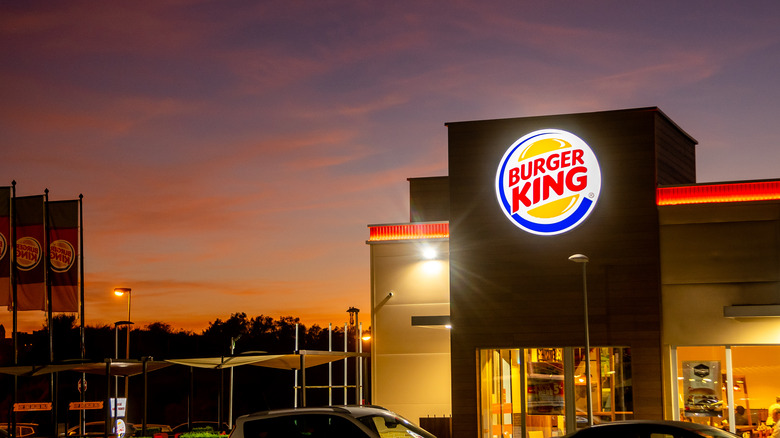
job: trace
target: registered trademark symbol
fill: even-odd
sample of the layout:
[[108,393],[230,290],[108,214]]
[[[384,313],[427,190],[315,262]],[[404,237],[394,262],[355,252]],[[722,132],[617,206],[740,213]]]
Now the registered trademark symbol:
[[595,197],[595,194],[592,192],[591,191],[588,195],[588,197],[592,199],[593,198]]

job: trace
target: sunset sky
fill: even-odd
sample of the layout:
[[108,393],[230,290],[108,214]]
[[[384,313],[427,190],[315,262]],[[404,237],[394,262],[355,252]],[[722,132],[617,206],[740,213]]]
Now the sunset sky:
[[[132,318],[138,328],[158,320],[196,333],[233,313],[300,317],[305,324],[344,325],[350,305],[360,308],[363,322],[370,315],[368,225],[409,221],[407,177],[447,175],[447,122],[657,106],[699,142],[697,171],[699,182],[780,178],[780,46],[780,1],[486,1],[213,1],[209,0],[89,1],[0,1],[0,186],[17,182],[17,196],[42,194],[48,187],[50,200],[84,198],[86,324],[97,325],[127,319],[127,300],[111,295],[113,287],[132,287]],[[41,328],[44,312],[20,312],[20,331]],[[10,337],[12,315],[3,309],[0,319]]]

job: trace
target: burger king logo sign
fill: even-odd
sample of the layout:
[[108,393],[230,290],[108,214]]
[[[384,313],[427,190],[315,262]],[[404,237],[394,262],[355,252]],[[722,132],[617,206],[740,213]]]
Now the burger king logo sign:
[[530,233],[541,235],[555,235],[571,230],[584,221],[593,209],[599,196],[601,185],[601,175],[598,161],[589,146],[577,136],[565,131],[554,129],[544,129],[527,134],[512,144],[505,153],[499,165],[496,177],[496,192],[499,204],[506,216],[518,227]]
[[50,244],[50,264],[52,271],[60,273],[66,272],[74,265],[76,251],[75,250],[71,243],[66,240],[56,240]]
[[19,269],[25,271],[29,271],[36,267],[42,258],[42,248],[39,242],[34,237],[23,237],[17,240],[16,253],[16,262]]

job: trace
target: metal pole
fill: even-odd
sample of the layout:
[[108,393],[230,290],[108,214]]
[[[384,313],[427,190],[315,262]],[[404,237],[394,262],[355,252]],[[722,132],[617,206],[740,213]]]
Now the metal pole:
[[[116,408],[118,407],[116,398],[118,397],[118,375],[114,375],[114,391],[113,395],[115,404],[113,409],[114,417],[115,419]],[[115,355],[114,359],[118,361],[118,323],[115,323]]]
[[148,383],[148,361],[152,359],[151,357],[142,357],[143,377],[143,402],[142,425],[142,436],[147,437],[147,415]]
[[584,307],[585,338],[586,382],[587,389],[586,390],[586,395],[588,415],[588,425],[593,426],[593,413],[591,389],[591,378],[590,351],[589,330],[588,305],[586,268],[587,262],[584,263],[582,263],[583,273],[583,285]]
[[[294,370],[294,383],[293,387],[294,393],[294,407],[298,408],[298,370]],[[298,343],[298,325],[296,322],[295,327],[295,341],[294,350],[296,354],[299,352]]]
[[[129,323],[131,320],[131,292],[128,288],[128,319],[127,317],[128,325],[126,327],[126,359],[129,360],[130,344],[130,333],[131,327]],[[127,400],[129,397],[128,391],[129,387],[129,375],[124,377],[125,383],[124,395]],[[128,403],[126,399],[126,410]]]
[[585,354],[584,354],[586,378],[586,394],[588,423],[589,427],[593,425],[593,410],[592,406],[590,352],[589,327],[588,308],[587,285],[586,265],[589,261],[588,256],[581,254],[573,254],[568,259],[573,262],[582,264],[583,297],[584,303],[584,312],[585,340]]
[[224,366],[223,368],[224,360],[224,356],[222,356],[220,365],[219,370],[219,384],[218,407],[218,411],[217,432],[221,431],[222,427],[221,427],[223,420],[223,413],[224,407],[223,403],[224,395]]
[[[115,410],[111,408],[111,398],[112,398],[110,381],[111,383],[111,359],[105,359],[106,363],[107,395],[106,405],[105,407],[106,411],[105,424],[105,436],[107,437],[111,435],[112,430],[111,422],[114,417]],[[115,418],[114,421],[115,424]]]
[[[328,405],[331,406],[332,404],[333,381],[332,378],[332,362],[328,362]],[[329,323],[328,330],[329,335],[328,338],[328,351],[332,353],[332,323]]]
[[[84,264],[84,255],[83,210],[83,194],[79,194],[79,272],[80,308],[79,314],[80,324],[80,347],[82,360],[86,358],[85,349],[86,342],[85,333],[85,296],[84,273],[85,269]],[[84,410],[79,410],[79,434],[84,436],[86,419]],[[86,390],[80,387],[80,401],[83,402],[86,400]],[[86,373],[81,373],[82,382],[86,383]]]
[[[234,367],[230,366],[230,379],[229,397],[228,406],[228,426],[232,431],[233,421],[232,423],[233,413],[233,403],[234,381]],[[230,346],[231,359],[234,355],[234,352],[236,343],[240,338],[242,334],[240,334],[235,337],[231,337],[231,348]]]
[[307,407],[306,394],[306,375],[305,358],[305,354],[300,353],[299,356],[300,360],[301,378],[301,393],[302,407]]
[[359,386],[358,395],[359,393],[358,404],[362,405],[364,404],[363,400],[363,362],[361,354],[362,354],[362,323],[359,323],[357,330],[357,351],[359,354],[356,359],[359,365],[358,370],[358,377],[357,381]]

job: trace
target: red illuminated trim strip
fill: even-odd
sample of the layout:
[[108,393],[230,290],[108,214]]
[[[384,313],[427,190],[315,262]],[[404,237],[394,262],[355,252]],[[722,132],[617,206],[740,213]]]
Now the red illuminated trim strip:
[[408,240],[433,239],[449,238],[449,223],[425,223],[423,224],[411,224],[385,225],[369,226],[370,232],[369,242],[385,241]]
[[780,200],[780,181],[767,181],[761,182],[703,185],[656,188],[657,205],[661,206],[666,205],[741,202],[775,200]]

